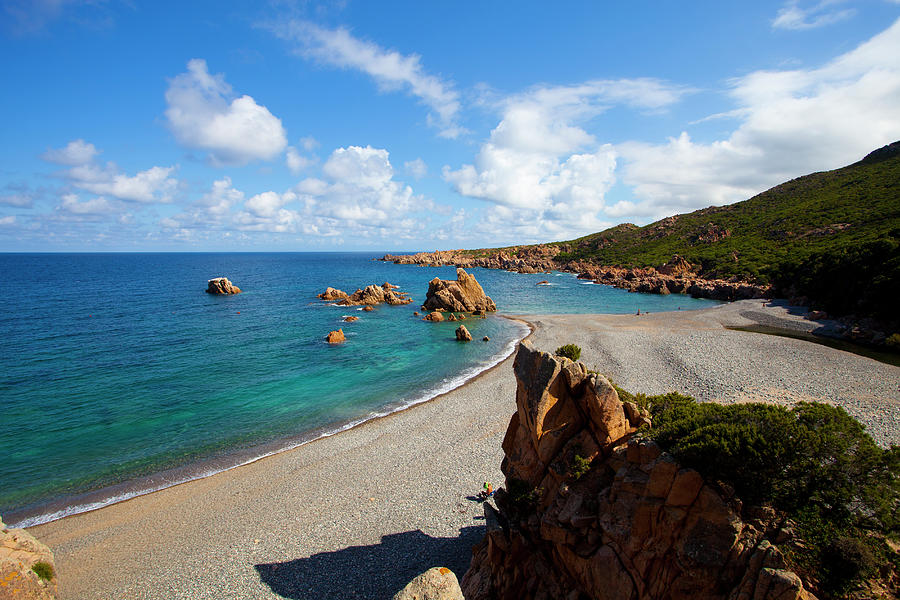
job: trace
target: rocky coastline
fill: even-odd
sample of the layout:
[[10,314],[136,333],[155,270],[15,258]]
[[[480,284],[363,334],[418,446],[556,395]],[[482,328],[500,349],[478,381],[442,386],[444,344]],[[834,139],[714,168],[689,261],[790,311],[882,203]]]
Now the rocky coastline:
[[664,294],[683,293],[694,297],[728,301],[747,299],[770,298],[775,293],[771,286],[759,285],[734,278],[726,280],[705,278],[698,274],[698,269],[679,256],[675,256],[667,263],[657,268],[627,268],[599,265],[584,261],[559,261],[554,259],[565,248],[555,245],[541,244],[514,248],[504,251],[485,251],[479,256],[471,251],[455,250],[424,252],[408,255],[385,255],[379,260],[402,264],[425,266],[455,266],[459,268],[479,267],[504,270],[521,273],[541,273],[555,270],[577,274],[579,278],[635,292]]
[[775,543],[791,544],[792,533],[772,508],[745,507],[732,493],[681,464],[655,444],[634,436],[640,426],[649,423],[649,415],[634,404],[621,401],[612,385],[601,375],[589,373],[583,364],[535,350],[527,341],[521,343],[513,366],[517,382],[516,407],[502,444],[505,456],[501,466],[507,484],[495,496],[499,511],[485,503],[487,535],[473,550],[472,565],[462,580],[462,591],[469,600],[519,598],[593,598],[612,600],[718,598],[772,600],[814,599],[797,574],[787,568],[784,556]]

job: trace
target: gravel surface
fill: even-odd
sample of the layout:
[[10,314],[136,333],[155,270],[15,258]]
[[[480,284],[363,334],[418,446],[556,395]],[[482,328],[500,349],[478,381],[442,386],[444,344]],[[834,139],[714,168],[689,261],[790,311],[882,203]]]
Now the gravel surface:
[[[448,566],[461,578],[468,565],[471,547],[483,536],[482,506],[473,497],[485,480],[502,484],[500,443],[515,405],[515,382],[510,358],[460,388],[422,405],[234,470],[30,529],[55,551],[62,599],[389,598],[417,574],[433,566]],[[525,317],[536,327],[531,339],[537,348],[550,351],[567,342],[583,347],[582,361],[631,391],[653,393],[680,390],[707,402],[822,400],[837,403],[862,420],[879,443],[900,443],[900,368],[804,341],[724,329],[722,325],[744,325],[770,318],[800,328],[810,325],[787,307],[744,301],[705,310],[645,315],[577,315]]]

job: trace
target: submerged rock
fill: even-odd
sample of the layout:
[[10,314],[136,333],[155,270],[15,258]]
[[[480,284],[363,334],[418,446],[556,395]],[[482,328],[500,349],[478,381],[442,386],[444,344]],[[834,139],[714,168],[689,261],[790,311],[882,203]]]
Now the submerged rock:
[[231,281],[225,277],[219,277],[208,280],[208,286],[206,292],[215,295],[232,295],[241,293],[241,289],[233,285]]
[[429,310],[438,310],[450,312],[496,311],[496,305],[492,299],[487,296],[475,277],[469,274],[463,268],[457,268],[457,280],[443,280],[436,278],[429,282],[429,286],[423,308]]
[[354,322],[359,320],[359,317],[350,315],[352,316],[347,316],[343,318],[343,321],[348,322]]

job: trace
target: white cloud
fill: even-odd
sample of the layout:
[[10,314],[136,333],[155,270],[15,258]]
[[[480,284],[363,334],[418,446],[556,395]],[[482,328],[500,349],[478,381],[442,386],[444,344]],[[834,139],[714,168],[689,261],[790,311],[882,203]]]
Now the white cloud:
[[84,201],[80,201],[78,194],[66,194],[62,196],[62,203],[56,207],[57,210],[77,215],[101,215],[120,212],[120,207],[116,206],[105,198],[99,197]]
[[315,159],[301,155],[297,149],[292,146],[288,146],[285,154],[286,164],[291,172],[296,175],[315,163]]
[[79,139],[71,142],[61,149],[50,149],[42,155],[43,159],[54,163],[67,165],[71,167],[60,174],[73,187],[100,195],[107,195],[122,200],[145,203],[170,202],[179,182],[171,176],[177,167],[163,167],[155,166],[131,176],[121,172],[115,163],[111,162],[102,165],[94,159],[100,153],[94,146]]
[[487,231],[501,225],[529,239],[537,239],[561,236],[568,237],[593,231],[608,224],[602,215],[606,193],[615,181],[616,153],[610,145],[601,143],[583,128],[583,122],[619,103],[640,110],[660,110],[675,102],[691,90],[651,79],[629,80],[599,80],[571,86],[539,87],[501,101],[502,119],[476,155],[474,162],[455,170],[445,167],[442,175],[459,193],[495,203],[480,225]]
[[0,218],[0,226],[10,226],[16,224],[16,217],[13,215]]
[[799,0],[789,0],[778,12],[771,26],[776,29],[803,30],[816,28],[832,24],[849,18],[855,15],[856,9],[847,9],[839,10],[832,7],[843,0],[822,0],[807,8],[801,8]]
[[299,140],[299,145],[307,152],[311,152],[317,148],[320,144],[314,137],[310,136],[305,136]]
[[351,146],[334,150],[322,168],[323,178],[306,178],[292,188],[304,205],[304,232],[313,235],[337,235],[352,234],[357,237],[389,239],[415,239],[424,229],[424,218],[412,218],[413,213],[433,210],[433,204],[413,192],[411,187],[395,180],[387,150],[370,147]]
[[40,157],[46,161],[58,164],[72,166],[87,164],[93,161],[98,152],[94,145],[86,142],[81,139],[70,141],[64,148],[58,149],[49,149]]
[[404,163],[404,167],[405,171],[418,180],[426,176],[428,172],[427,164],[420,157]]
[[265,160],[273,158],[284,150],[287,144],[285,131],[280,120],[265,107],[260,105],[249,95],[234,97],[232,89],[222,74],[210,75],[205,60],[193,59],[188,62],[188,71],[173,78],[165,95],[168,107],[165,113],[171,130],[179,142],[185,146],[208,151],[214,164],[223,165],[243,165],[255,160]]
[[433,111],[429,116],[429,123],[440,129],[441,136],[454,139],[464,131],[457,122],[460,108],[459,95],[452,84],[426,72],[417,54],[404,55],[394,50],[386,50],[374,43],[357,39],[345,28],[331,29],[323,28],[307,21],[295,20],[271,27],[275,34],[284,39],[291,40],[299,45],[298,51],[302,55],[336,67],[357,69],[371,76],[382,90],[389,91],[404,89],[419,99]]
[[733,81],[730,93],[738,106],[739,126],[726,138],[706,143],[694,142],[686,131],[662,144],[628,143],[615,147],[625,161],[623,181],[634,187],[637,214],[646,214],[658,217],[714,204],[720,205],[745,199],[774,185],[810,172],[838,168],[859,159],[872,150],[900,138],[900,64],[895,57],[900,56],[900,23],[900,19],[886,30],[856,48],[816,69],[781,71],[758,71]]

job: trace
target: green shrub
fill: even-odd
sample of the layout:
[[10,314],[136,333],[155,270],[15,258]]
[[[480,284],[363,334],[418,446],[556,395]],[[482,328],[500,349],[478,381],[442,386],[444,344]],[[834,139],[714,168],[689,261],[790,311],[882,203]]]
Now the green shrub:
[[53,567],[49,564],[42,561],[38,561],[32,566],[31,570],[37,574],[39,578],[43,580],[48,581],[52,580],[54,576],[54,572]]
[[568,344],[560,347],[556,349],[555,354],[557,356],[569,358],[573,361],[579,360],[581,353],[581,349],[579,346],[572,344]]
[[769,504],[785,513],[797,523],[796,532],[805,544],[786,552],[796,571],[819,581],[819,592],[832,597],[844,595],[860,582],[877,574],[879,568],[893,559],[882,538],[900,533],[900,447],[879,448],[861,425],[840,407],[818,403],[800,403],[791,408],[762,404],[723,405],[698,402],[676,393],[653,397],[619,392],[622,399],[636,401],[650,410],[654,424],[648,435],[685,465],[696,469],[709,479],[728,483],[742,500],[750,504]]
[[885,343],[888,347],[896,350],[900,350],[900,333],[894,333],[885,339]]
[[571,469],[571,475],[574,480],[578,480],[590,470],[591,462],[590,460],[577,454],[574,457]]

